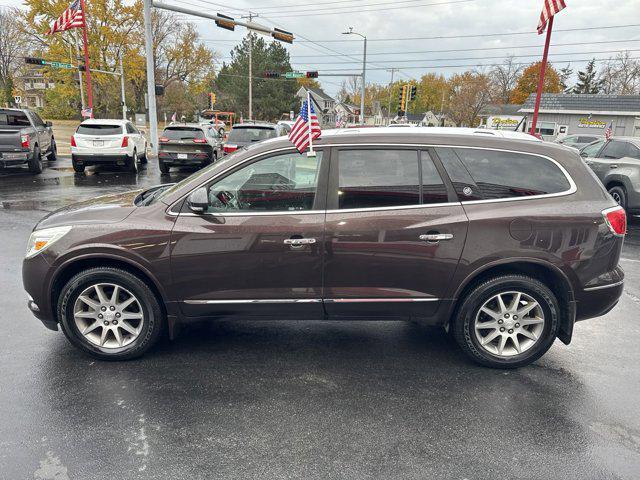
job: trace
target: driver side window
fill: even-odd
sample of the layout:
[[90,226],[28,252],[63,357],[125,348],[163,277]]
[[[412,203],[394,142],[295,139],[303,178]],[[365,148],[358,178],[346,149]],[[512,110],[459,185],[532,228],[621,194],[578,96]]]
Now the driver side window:
[[317,157],[311,157],[295,152],[282,154],[260,160],[244,167],[210,186],[208,192],[209,202],[208,213],[268,212],[312,210],[314,202],[318,179],[319,167],[322,157],[322,151],[317,151]]

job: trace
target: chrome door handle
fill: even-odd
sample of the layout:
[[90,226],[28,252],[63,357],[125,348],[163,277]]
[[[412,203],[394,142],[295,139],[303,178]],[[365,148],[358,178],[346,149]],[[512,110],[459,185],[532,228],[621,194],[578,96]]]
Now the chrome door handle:
[[449,240],[453,239],[454,235],[452,234],[424,234],[419,236],[419,239],[424,241],[431,242],[438,242],[444,240]]
[[291,238],[289,239],[285,239],[284,242],[285,245],[289,245],[293,247],[297,247],[306,245],[315,244],[317,239],[313,238]]
[[612,164],[614,165],[610,165],[610,169],[614,169],[619,167],[618,166],[617,164]]

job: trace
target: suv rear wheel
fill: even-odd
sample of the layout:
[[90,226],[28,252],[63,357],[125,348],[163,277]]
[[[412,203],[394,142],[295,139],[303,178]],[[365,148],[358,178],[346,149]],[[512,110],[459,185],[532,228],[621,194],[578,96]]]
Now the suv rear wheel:
[[626,190],[621,186],[617,185],[608,189],[609,193],[616,202],[626,210],[627,206],[627,197]]
[[480,365],[496,368],[515,368],[527,365],[541,357],[552,346],[557,334],[560,311],[557,299],[548,287],[538,280],[522,275],[504,275],[487,280],[475,286],[463,300],[454,320],[452,331],[457,342],[465,353]]
[[159,168],[161,173],[164,174],[168,174],[170,170],[170,166],[166,164],[161,160],[159,162]]
[[126,167],[129,172],[133,173],[137,173],[138,171],[138,155],[136,150],[134,149],[131,157],[128,158]]
[[141,356],[156,343],[159,338],[163,327],[164,315],[157,297],[140,278],[124,270],[106,267],[88,269],[77,274],[69,280],[62,290],[58,304],[58,316],[63,332],[74,345],[96,358],[107,360],[126,360]]
[[83,173],[85,171],[86,165],[84,164],[79,164],[76,159],[74,155],[72,155],[72,166],[75,172],[79,173]]

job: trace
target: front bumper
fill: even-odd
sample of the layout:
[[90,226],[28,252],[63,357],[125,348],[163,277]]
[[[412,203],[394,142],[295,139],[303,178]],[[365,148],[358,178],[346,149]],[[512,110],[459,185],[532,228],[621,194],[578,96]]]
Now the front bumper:
[[23,284],[28,296],[27,306],[34,316],[40,320],[48,329],[57,330],[57,317],[52,309],[51,300],[51,293],[48,287],[51,273],[51,267],[41,254],[24,260],[22,270],[23,280]]

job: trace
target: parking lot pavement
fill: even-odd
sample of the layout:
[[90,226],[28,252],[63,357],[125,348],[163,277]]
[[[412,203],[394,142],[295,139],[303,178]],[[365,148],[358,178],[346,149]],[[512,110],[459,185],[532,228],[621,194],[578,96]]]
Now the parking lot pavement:
[[[397,322],[282,322],[226,321],[189,327],[174,342],[165,342],[142,359],[123,363],[104,363],[88,358],[70,346],[61,333],[48,331],[26,310],[20,268],[28,235],[35,222],[47,212],[68,203],[106,193],[160,183],[159,171],[152,163],[138,174],[88,169],[87,175],[74,175],[67,158],[37,177],[12,171],[0,173],[0,224],[2,228],[2,252],[0,256],[0,296],[2,303],[0,346],[0,478],[5,479],[141,479],[410,478],[485,479],[524,478],[637,479],[640,471],[640,348],[640,222],[633,221],[621,260],[627,274],[626,291],[619,305],[607,316],[577,324],[573,342],[568,348],[559,342],[536,364],[516,371],[489,370],[471,364],[443,332]],[[172,182],[189,174],[181,171],[170,177]]]

